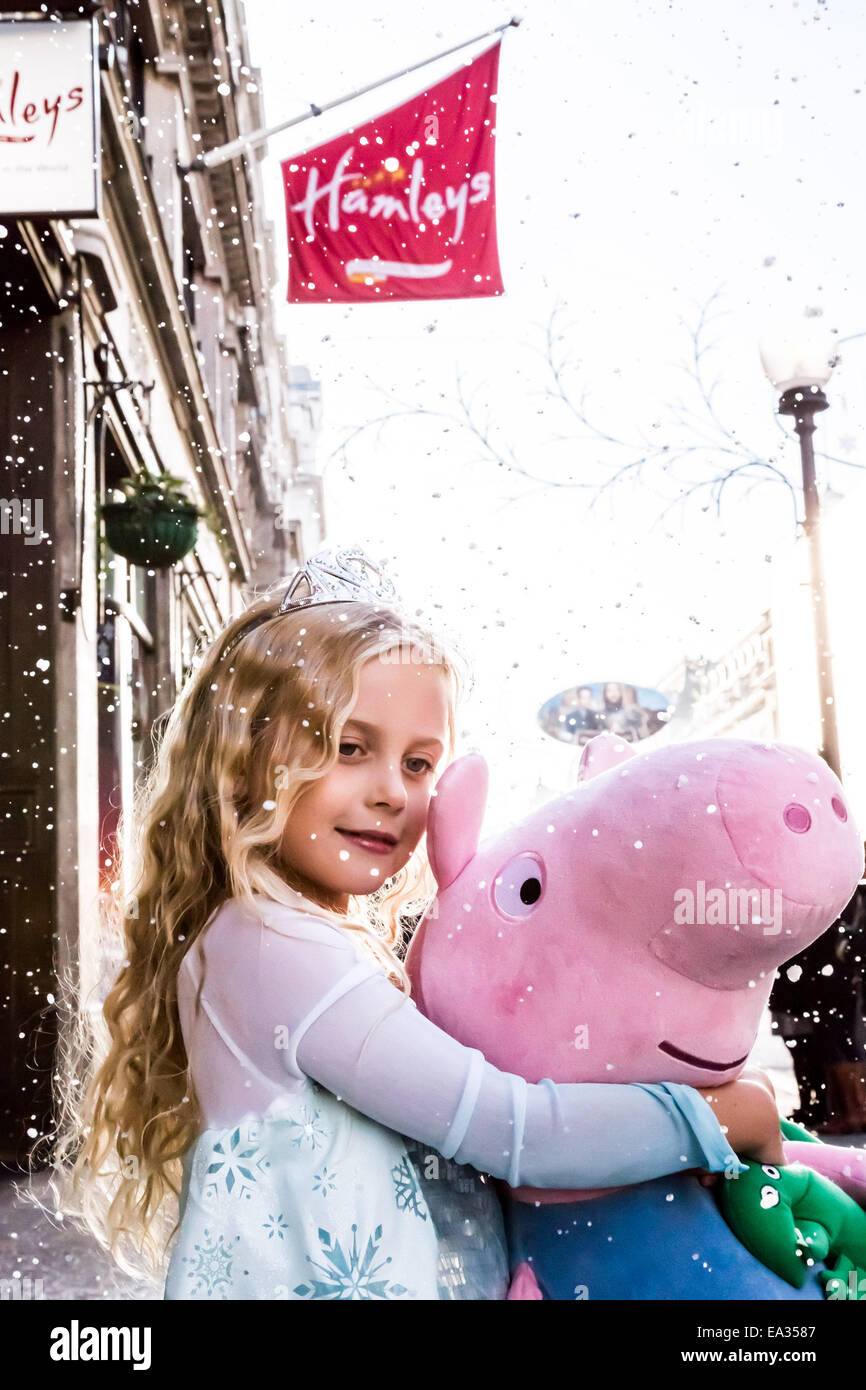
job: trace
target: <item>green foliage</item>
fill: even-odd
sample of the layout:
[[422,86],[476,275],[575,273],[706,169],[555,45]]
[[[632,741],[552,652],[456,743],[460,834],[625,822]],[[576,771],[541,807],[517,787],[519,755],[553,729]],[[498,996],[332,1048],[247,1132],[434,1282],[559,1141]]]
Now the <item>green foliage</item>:
[[150,511],[161,511],[195,507],[197,515],[203,516],[202,511],[193,503],[185,492],[186,480],[166,473],[155,476],[145,473],[137,476],[122,479],[119,484],[129,505],[141,510]]

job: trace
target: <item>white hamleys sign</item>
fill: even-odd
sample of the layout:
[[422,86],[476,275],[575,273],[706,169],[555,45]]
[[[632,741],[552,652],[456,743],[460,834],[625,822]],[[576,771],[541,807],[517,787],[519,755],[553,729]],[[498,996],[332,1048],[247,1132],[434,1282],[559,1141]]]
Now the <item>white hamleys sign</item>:
[[98,216],[101,181],[94,31],[91,21],[52,22],[46,21],[0,21],[0,216]]

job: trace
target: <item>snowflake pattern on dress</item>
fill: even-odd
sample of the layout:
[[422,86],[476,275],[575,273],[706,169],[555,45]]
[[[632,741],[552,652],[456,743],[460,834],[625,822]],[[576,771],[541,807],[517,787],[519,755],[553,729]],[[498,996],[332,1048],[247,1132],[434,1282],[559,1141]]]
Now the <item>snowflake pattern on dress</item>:
[[[404,1166],[411,1153],[405,1138],[382,1128],[320,1087],[318,1095],[309,1087],[281,1094],[263,1113],[251,1111],[231,1124],[204,1130],[184,1163],[188,1193],[166,1283],[165,1298],[208,1301],[285,1298],[294,1301],[380,1301],[437,1298],[438,1244],[432,1202],[427,1203],[430,1219],[417,1219],[412,1172]],[[420,1183],[421,1168],[415,1159],[415,1179]]]
[[409,1158],[408,1154],[404,1154],[399,1164],[392,1167],[391,1174],[394,1184],[397,1209],[410,1211],[425,1221],[428,1219],[428,1208],[414,1167]]
[[286,1233],[289,1229],[289,1224],[281,1212],[277,1217],[269,1214],[267,1220],[262,1224],[268,1235],[269,1241],[276,1235],[281,1241]]
[[[210,1298],[220,1285],[231,1286],[231,1269],[234,1253],[230,1247],[240,1240],[239,1234],[227,1245],[221,1233],[212,1241],[210,1232],[206,1227],[203,1232],[203,1242],[194,1244],[195,1255],[184,1258],[184,1263],[191,1264],[193,1268],[187,1271],[187,1276],[192,1282],[189,1292],[192,1297],[204,1290]],[[219,1293],[219,1297],[225,1299],[225,1293]]]
[[313,1191],[320,1193],[325,1199],[329,1192],[336,1190],[336,1174],[324,1164],[320,1173],[314,1175]]
[[391,1255],[376,1262],[383,1229],[380,1224],[368,1239],[362,1255],[358,1251],[358,1224],[352,1224],[352,1251],[344,1251],[339,1240],[335,1240],[331,1233],[320,1227],[318,1234],[323,1254],[330,1263],[322,1265],[307,1255],[306,1260],[325,1276],[297,1286],[294,1291],[300,1298],[357,1301],[367,1301],[412,1296],[412,1292],[402,1285],[377,1277],[384,1266],[391,1263]]
[[328,1136],[328,1132],[321,1121],[320,1112],[304,1105],[301,1111],[301,1117],[299,1121],[290,1119],[289,1123],[292,1128],[301,1131],[293,1137],[293,1143],[298,1148],[308,1144],[311,1151],[315,1151],[322,1147]]
[[259,1126],[254,1124],[229,1131],[213,1145],[206,1176],[212,1180],[204,1184],[203,1197],[213,1200],[218,1198],[223,1189],[228,1197],[236,1199],[250,1199],[257,1177],[269,1169],[270,1163],[261,1146]]

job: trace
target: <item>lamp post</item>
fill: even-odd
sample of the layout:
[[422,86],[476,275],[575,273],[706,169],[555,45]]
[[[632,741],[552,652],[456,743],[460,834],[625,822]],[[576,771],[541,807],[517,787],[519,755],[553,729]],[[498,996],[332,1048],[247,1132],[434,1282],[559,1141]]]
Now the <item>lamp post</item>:
[[815,428],[815,415],[829,407],[823,390],[837,361],[831,339],[795,330],[761,343],[761,359],[767,376],[780,395],[779,414],[793,415],[800,445],[805,518],[804,527],[808,546],[821,719],[821,755],[835,774],[841,778],[840,762],[821,535],[821,511],[816,479],[812,438]]
[[[866,1123],[866,1062],[857,1038],[858,992],[849,967],[844,966],[840,950],[863,908],[856,893],[844,912],[854,914],[849,925],[840,920],[790,961],[775,982],[769,1004],[777,1026],[790,1046],[801,1103],[794,1117],[826,1134],[859,1133]],[[816,482],[812,441],[816,414],[829,406],[823,391],[837,360],[831,338],[808,334],[802,325],[761,343],[761,356],[766,374],[780,395],[779,413],[793,416],[800,443],[805,517],[804,529],[807,537],[821,713],[821,755],[836,775],[841,776],[821,537],[821,508]],[[792,976],[791,967],[798,966],[799,976]],[[820,1013],[820,1027],[813,1023]]]

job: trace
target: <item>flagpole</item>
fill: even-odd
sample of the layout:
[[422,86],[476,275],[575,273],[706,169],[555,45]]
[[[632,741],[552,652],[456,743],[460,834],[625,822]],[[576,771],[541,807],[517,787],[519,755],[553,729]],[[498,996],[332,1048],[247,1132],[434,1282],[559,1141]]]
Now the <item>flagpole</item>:
[[431,57],[375,81],[321,106],[311,103],[309,111],[271,127],[259,129],[196,157],[189,166],[178,166],[178,171],[183,178],[193,172],[203,172],[227,162],[248,149],[293,126],[306,121],[389,82],[419,69],[494,34],[500,33],[510,27],[519,27],[522,18],[514,16],[506,23],[460,43]]

